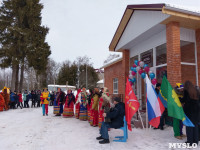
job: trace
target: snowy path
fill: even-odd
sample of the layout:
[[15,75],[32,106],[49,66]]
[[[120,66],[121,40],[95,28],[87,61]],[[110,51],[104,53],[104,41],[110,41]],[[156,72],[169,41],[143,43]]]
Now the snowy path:
[[117,143],[112,141],[115,135],[116,136],[122,135],[122,131],[113,129],[109,132],[111,144],[100,145],[96,139],[97,136],[99,136],[97,127],[91,127],[88,122],[80,121],[78,119],[72,118],[55,117],[53,114],[53,107],[49,107],[49,116],[42,116],[41,108],[35,108],[11,110],[4,112],[0,112],[0,150],[168,150],[168,142],[185,142],[186,139],[182,140],[178,140],[173,137],[173,132],[171,127],[166,128],[164,131],[150,129],[152,130],[147,131],[139,129],[134,129],[133,132],[129,132],[129,140],[125,143]]

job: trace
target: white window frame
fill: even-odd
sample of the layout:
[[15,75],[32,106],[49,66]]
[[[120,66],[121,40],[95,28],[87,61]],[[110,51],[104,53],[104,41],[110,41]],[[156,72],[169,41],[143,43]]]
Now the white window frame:
[[[118,78],[113,78],[113,94],[118,94]],[[116,87],[115,85],[116,83]]]

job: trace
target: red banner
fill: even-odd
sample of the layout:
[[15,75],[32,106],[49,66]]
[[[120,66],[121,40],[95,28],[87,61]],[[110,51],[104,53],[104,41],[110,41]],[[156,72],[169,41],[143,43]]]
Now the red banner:
[[125,103],[126,119],[128,127],[129,130],[132,131],[131,124],[131,120],[133,116],[138,110],[140,106],[140,103],[139,103],[135,94],[133,91],[128,79],[127,77],[126,87],[125,96]]

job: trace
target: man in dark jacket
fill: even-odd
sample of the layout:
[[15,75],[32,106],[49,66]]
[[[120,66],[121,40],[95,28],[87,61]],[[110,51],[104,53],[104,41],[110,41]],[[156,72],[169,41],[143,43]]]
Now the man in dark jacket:
[[111,120],[112,121],[107,123],[103,122],[102,121],[102,125],[100,131],[100,135],[102,135],[96,138],[98,140],[103,140],[98,142],[101,144],[105,144],[111,142],[109,141],[108,128],[113,128],[117,129],[118,128],[123,127],[124,122],[123,120],[125,113],[125,107],[124,103],[120,102],[121,101],[119,97],[115,97],[114,100],[115,107],[112,109],[111,110],[111,111],[107,113],[103,113],[103,116],[106,118],[110,118]]

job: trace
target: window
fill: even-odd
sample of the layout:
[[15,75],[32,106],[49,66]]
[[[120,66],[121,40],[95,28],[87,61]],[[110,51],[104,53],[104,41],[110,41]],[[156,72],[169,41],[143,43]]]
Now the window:
[[166,64],[167,63],[166,54],[166,44],[166,43],[159,46],[156,47],[156,65],[158,66],[159,65]]
[[113,81],[113,94],[118,94],[118,78],[114,78]]
[[149,67],[153,67],[153,49],[151,49],[141,54],[141,61],[143,61],[146,65],[147,63]]

